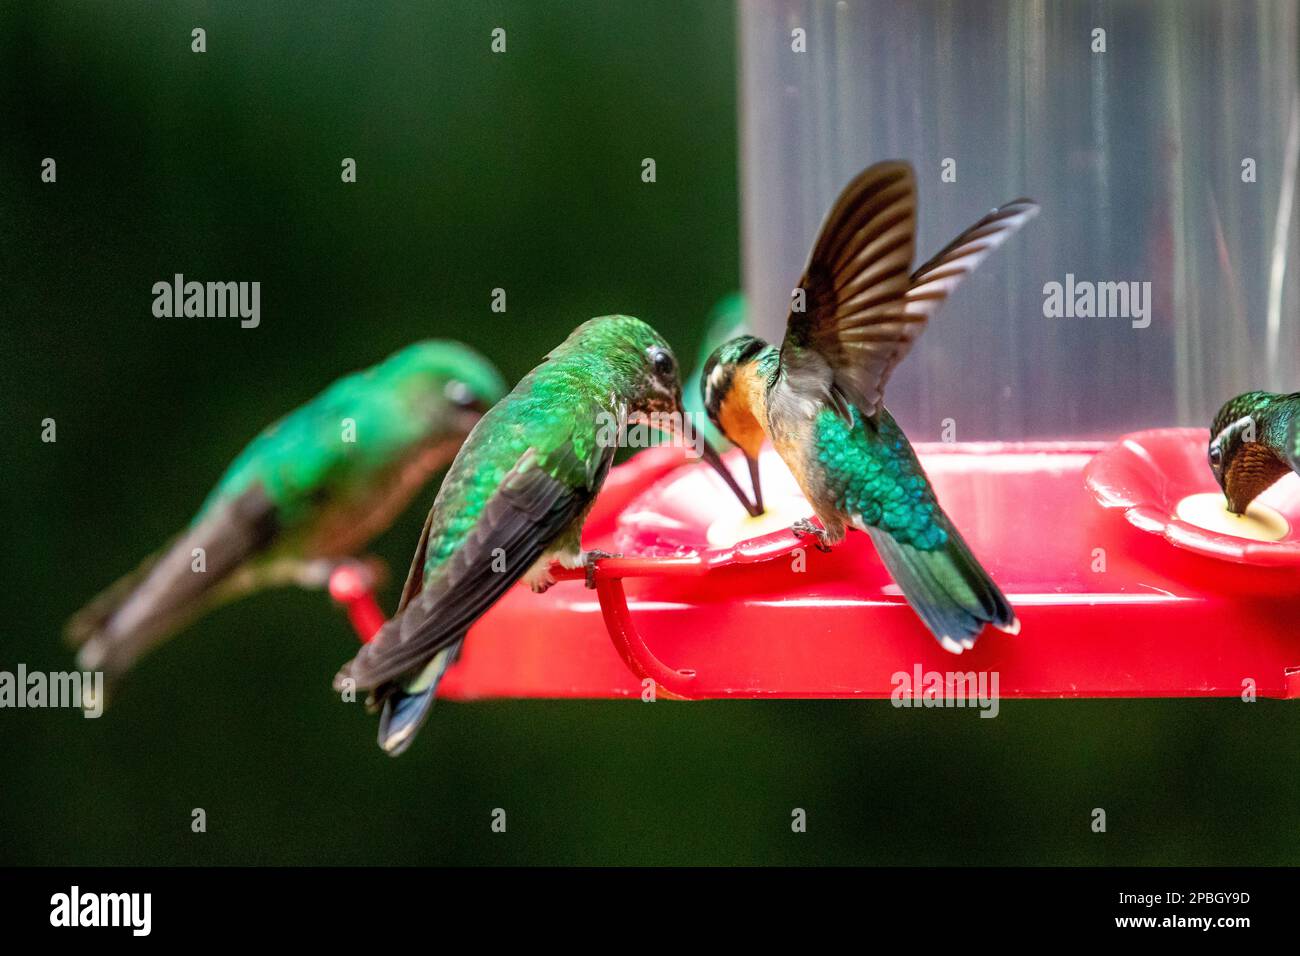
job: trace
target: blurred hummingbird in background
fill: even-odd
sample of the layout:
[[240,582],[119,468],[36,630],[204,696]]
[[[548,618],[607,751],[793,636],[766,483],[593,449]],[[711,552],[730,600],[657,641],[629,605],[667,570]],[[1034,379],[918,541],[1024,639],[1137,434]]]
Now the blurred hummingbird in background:
[[901,161],[870,166],[848,184],[826,218],[792,302],[785,338],[779,348],[751,335],[734,338],[714,351],[703,372],[703,399],[711,421],[749,457],[755,500],[762,505],[757,462],[762,442],[769,438],[797,481],[823,527],[803,519],[792,527],[797,535],[814,534],[822,550],[841,540],[848,529],[865,530],[904,596],[945,649],[957,653],[971,647],[986,623],[1013,634],[1020,625],[1004,595],[976,559],[941,506],[908,440],[882,403],[882,390],[890,374],[943,301],[984,258],[1038,212],[1037,204],[1021,198],[990,212],[913,273],[917,198],[912,168]]
[[704,335],[701,340],[692,372],[684,388],[684,406],[697,422],[706,439],[714,445],[729,444],[726,438],[709,419],[703,401],[702,372],[709,358],[715,349],[725,342],[751,331],[747,318],[746,303],[742,293],[732,292],[716,302],[706,318]]
[[1252,391],[1233,397],[1219,409],[1211,425],[1208,458],[1211,469],[1227,500],[1228,510],[1236,514],[1244,514],[1254,499],[1289,471],[1300,472],[1300,392],[1287,394]]
[[352,557],[394,521],[428,479],[450,461],[481,415],[505,393],[505,384],[493,366],[470,348],[452,341],[429,340],[406,347],[375,366],[340,379],[315,398],[260,432],[232,462],[187,528],[135,570],[100,594],[70,620],[65,631],[70,642],[79,647],[78,664],[86,670],[103,670],[110,683],[127,671],[137,658],[215,606],[266,587],[288,584],[323,588],[334,568]]
[[[566,568],[586,567],[588,586],[592,585],[596,560],[610,555],[580,548],[584,520],[610,469],[620,441],[608,428],[612,422],[657,422],[660,430],[686,432],[677,362],[667,343],[646,323],[628,316],[605,316],[582,323],[474,427],[442,482],[420,538],[397,612],[335,677],[335,690],[369,689],[371,710],[380,709],[379,744],[391,756],[404,751],[427,716],[443,674],[456,659],[468,628],[521,578],[539,593],[553,585],[552,561]],[[755,510],[707,442],[701,452],[752,514]]]

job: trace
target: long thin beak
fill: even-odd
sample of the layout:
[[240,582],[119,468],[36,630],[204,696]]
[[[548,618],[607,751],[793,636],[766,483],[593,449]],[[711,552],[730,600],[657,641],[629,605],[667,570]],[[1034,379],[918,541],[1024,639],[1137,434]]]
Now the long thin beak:
[[757,511],[754,516],[761,514],[765,511],[762,494],[760,477],[759,462],[757,458],[746,456],[750,474],[752,487]]
[[[701,436],[701,458],[715,469],[745,508],[752,518],[763,514],[761,503],[757,505],[751,503],[741,487],[723,463],[717,451]],[[756,475],[756,471],[751,465],[751,474]],[[759,486],[755,483],[756,492]]]

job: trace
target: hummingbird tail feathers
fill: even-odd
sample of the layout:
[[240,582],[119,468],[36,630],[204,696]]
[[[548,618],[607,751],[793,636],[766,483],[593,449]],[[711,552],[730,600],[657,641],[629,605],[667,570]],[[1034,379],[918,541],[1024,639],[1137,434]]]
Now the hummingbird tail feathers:
[[150,557],[136,569],[121,578],[94,598],[68,621],[64,631],[67,642],[78,649],[78,666],[86,670],[103,671],[110,682],[125,674],[145,651],[163,642],[186,623],[193,613],[187,608],[170,603],[163,596],[150,593],[148,586],[164,555],[160,553]]
[[938,549],[927,551],[899,542],[880,529],[868,529],[880,557],[911,606],[945,649],[955,653],[971,648],[987,623],[1011,635],[1019,632],[1019,622],[1003,593],[974,556],[951,522],[940,513],[942,525],[948,536],[946,543]]
[[213,509],[212,514],[188,530],[99,595],[69,621],[64,632],[69,643],[79,648],[78,665],[85,670],[102,671],[111,680],[125,673],[142,654],[159,645],[213,605],[256,587],[254,576],[234,574],[246,559],[265,546],[274,534],[274,513],[269,500],[257,486]]
[[438,686],[445,672],[457,660],[464,639],[463,635],[447,647],[437,653],[416,679],[404,685],[390,684],[376,691],[375,702],[382,707],[378,737],[379,746],[390,756],[398,756],[410,746],[416,734],[427,718],[434,702]]

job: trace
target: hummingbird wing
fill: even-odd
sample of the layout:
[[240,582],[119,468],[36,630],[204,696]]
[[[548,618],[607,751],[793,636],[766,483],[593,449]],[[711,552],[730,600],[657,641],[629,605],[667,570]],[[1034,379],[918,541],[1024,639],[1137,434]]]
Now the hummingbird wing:
[[1002,244],[1038,213],[1040,207],[1030,199],[1020,198],[994,209],[964,231],[942,250],[913,273],[910,287],[906,294],[908,312],[928,320],[965,277],[971,273],[990,253]]
[[878,413],[887,379],[942,303],[983,259],[1038,213],[1039,207],[1029,199],[1018,199],[990,211],[908,277],[914,246],[916,202],[913,174],[909,164],[891,161],[867,168],[845,188],[825,221],[800,285],[806,294],[804,312],[791,311],[781,364],[796,388],[825,376],[807,350],[815,351],[831,367],[833,389],[870,417]]
[[[602,484],[616,452],[612,444],[585,462],[570,442],[548,454],[531,446],[517,461],[485,505],[474,526],[452,556],[417,589],[413,585],[421,567],[418,552],[403,598],[404,606],[334,679],[337,690],[348,677],[361,689],[371,689],[417,670],[447,645],[455,641],[515,583],[575,521],[579,521]],[[421,550],[428,550],[428,536],[423,537]],[[499,570],[504,555],[505,570]]]
[[[781,368],[796,391],[810,387],[837,392],[869,416],[880,406],[883,383],[924,326],[925,315],[908,312],[906,299],[915,244],[916,204],[914,175],[909,163],[893,161],[876,164],[863,171],[847,185],[826,217],[798,287],[803,291],[803,309],[797,298],[793,302],[781,351]],[[827,382],[826,365],[832,374]]]
[[427,549],[434,518],[435,511],[431,509],[425,521],[395,613],[395,616],[401,614],[410,602],[420,591],[423,584],[424,570],[427,557]]
[[[65,633],[85,666],[120,676],[139,658],[220,602],[265,586],[250,565],[278,547],[286,559],[309,558],[318,553],[349,553],[383,529],[450,453],[436,447],[417,457],[421,436],[412,424],[404,432],[396,426],[379,427],[406,412],[398,397],[383,393],[353,394],[366,372],[345,379],[260,432],[231,463],[188,527],[133,571],[96,596],[67,622]],[[350,416],[359,421],[363,442],[351,443],[340,441],[340,422]],[[192,569],[196,549],[202,549],[205,567],[201,573]]]

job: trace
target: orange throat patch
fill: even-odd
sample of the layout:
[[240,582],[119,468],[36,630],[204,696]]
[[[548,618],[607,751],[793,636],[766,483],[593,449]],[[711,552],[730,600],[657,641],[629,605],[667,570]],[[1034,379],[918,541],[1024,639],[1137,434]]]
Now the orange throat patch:
[[728,438],[752,458],[756,458],[766,436],[758,416],[764,415],[765,406],[765,392],[751,366],[742,366],[736,369],[732,384],[719,409],[719,421]]

